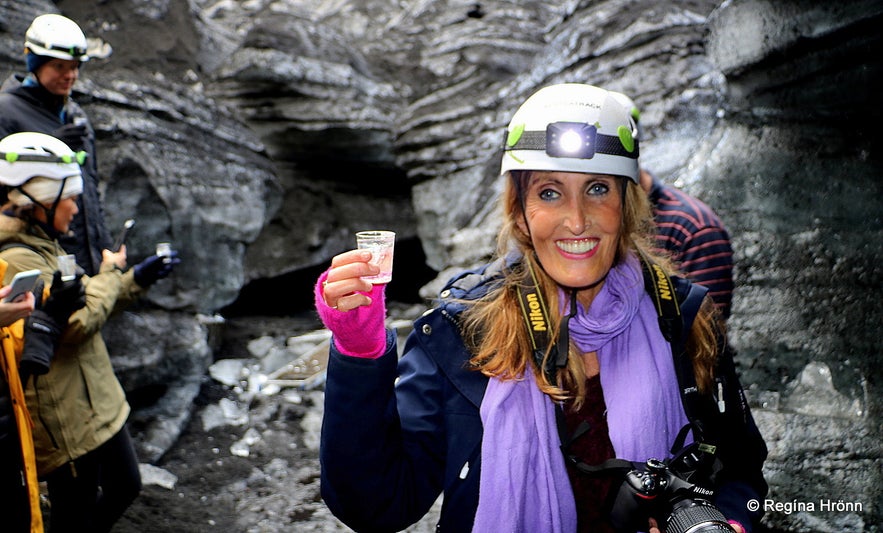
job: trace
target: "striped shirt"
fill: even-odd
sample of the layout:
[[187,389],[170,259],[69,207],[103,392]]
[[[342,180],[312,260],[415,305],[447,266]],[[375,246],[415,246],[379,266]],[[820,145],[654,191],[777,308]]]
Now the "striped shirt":
[[653,184],[649,195],[657,227],[656,246],[659,251],[667,251],[678,265],[681,271],[693,280],[709,289],[709,294],[725,318],[729,318],[733,289],[733,254],[729,235],[719,218],[709,206],[678,189],[664,184],[653,177]]

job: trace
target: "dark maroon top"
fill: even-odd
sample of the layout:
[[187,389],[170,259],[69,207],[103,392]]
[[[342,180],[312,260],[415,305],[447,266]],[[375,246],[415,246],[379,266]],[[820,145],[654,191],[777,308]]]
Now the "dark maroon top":
[[[599,375],[587,379],[587,397],[581,409],[575,412],[565,405],[565,423],[569,435],[573,435],[575,430],[584,421],[588,423],[588,430],[571,443],[570,452],[578,457],[581,461],[590,465],[594,465],[615,457],[615,453],[609,437],[606,416],[606,405],[604,400]],[[579,532],[605,533],[615,531],[604,516],[606,502],[611,482],[610,476],[592,476],[579,472],[571,462],[566,461],[568,474],[575,496]]]

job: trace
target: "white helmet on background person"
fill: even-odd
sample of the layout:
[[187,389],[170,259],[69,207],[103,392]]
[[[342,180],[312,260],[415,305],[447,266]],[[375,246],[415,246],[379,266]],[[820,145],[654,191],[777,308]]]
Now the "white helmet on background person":
[[35,18],[26,33],[25,47],[29,52],[39,56],[51,57],[68,60],[88,61],[86,37],[78,25],[72,20],[58,14],[44,14]]
[[519,107],[508,125],[500,174],[515,170],[535,170],[577,172],[622,176],[638,183],[638,143],[635,137],[635,123],[631,116],[609,91],[591,85],[575,83],[565,83],[544,87],[533,94]]
[[624,93],[614,91],[610,91],[611,95],[625,108],[635,122],[636,128],[635,136],[639,139],[643,138],[640,122],[640,110],[632,99]]
[[42,133],[30,132],[22,132],[9,135],[0,141],[0,184],[9,188],[8,197],[16,206],[27,206],[35,202],[50,203],[82,193],[83,185],[80,166],[85,159],[85,152],[74,152],[65,143],[54,137]]

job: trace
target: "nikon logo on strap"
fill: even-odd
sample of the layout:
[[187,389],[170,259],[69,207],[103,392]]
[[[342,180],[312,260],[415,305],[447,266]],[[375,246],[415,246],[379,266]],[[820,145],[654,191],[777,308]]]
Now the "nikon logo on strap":
[[[519,285],[517,292],[519,302],[532,347],[533,359],[537,369],[542,369],[550,384],[555,382],[555,373],[558,363],[566,364],[566,350],[563,358],[559,356],[558,347],[552,343],[548,309],[542,295],[539,291],[537,278],[530,261],[526,259],[525,264],[528,276],[524,284]],[[545,358],[548,350],[549,357]]]
[[546,350],[551,344],[551,332],[548,308],[543,296],[539,291],[537,278],[530,261],[524,261],[528,276],[524,284],[520,285],[517,293],[522,313],[531,342],[538,368],[542,368],[541,361]]
[[672,291],[669,278],[659,265],[652,263],[650,265],[653,269],[655,274],[654,278],[656,283],[657,294],[661,300],[672,300]]
[[525,297],[529,311],[528,317],[532,330],[536,332],[544,332],[548,331],[548,327],[545,315],[544,314],[537,293],[527,293]]

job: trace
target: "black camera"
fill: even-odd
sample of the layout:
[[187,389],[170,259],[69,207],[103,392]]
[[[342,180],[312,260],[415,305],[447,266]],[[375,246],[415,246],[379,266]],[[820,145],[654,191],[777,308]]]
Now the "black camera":
[[635,468],[627,472],[619,489],[615,492],[610,513],[611,522],[617,530],[632,531],[647,531],[649,517],[655,518],[666,533],[733,533],[734,529],[728,523],[725,517],[709,500],[713,495],[713,491],[691,483],[674,472],[666,462],[655,459],[648,459],[645,464],[636,463]]

